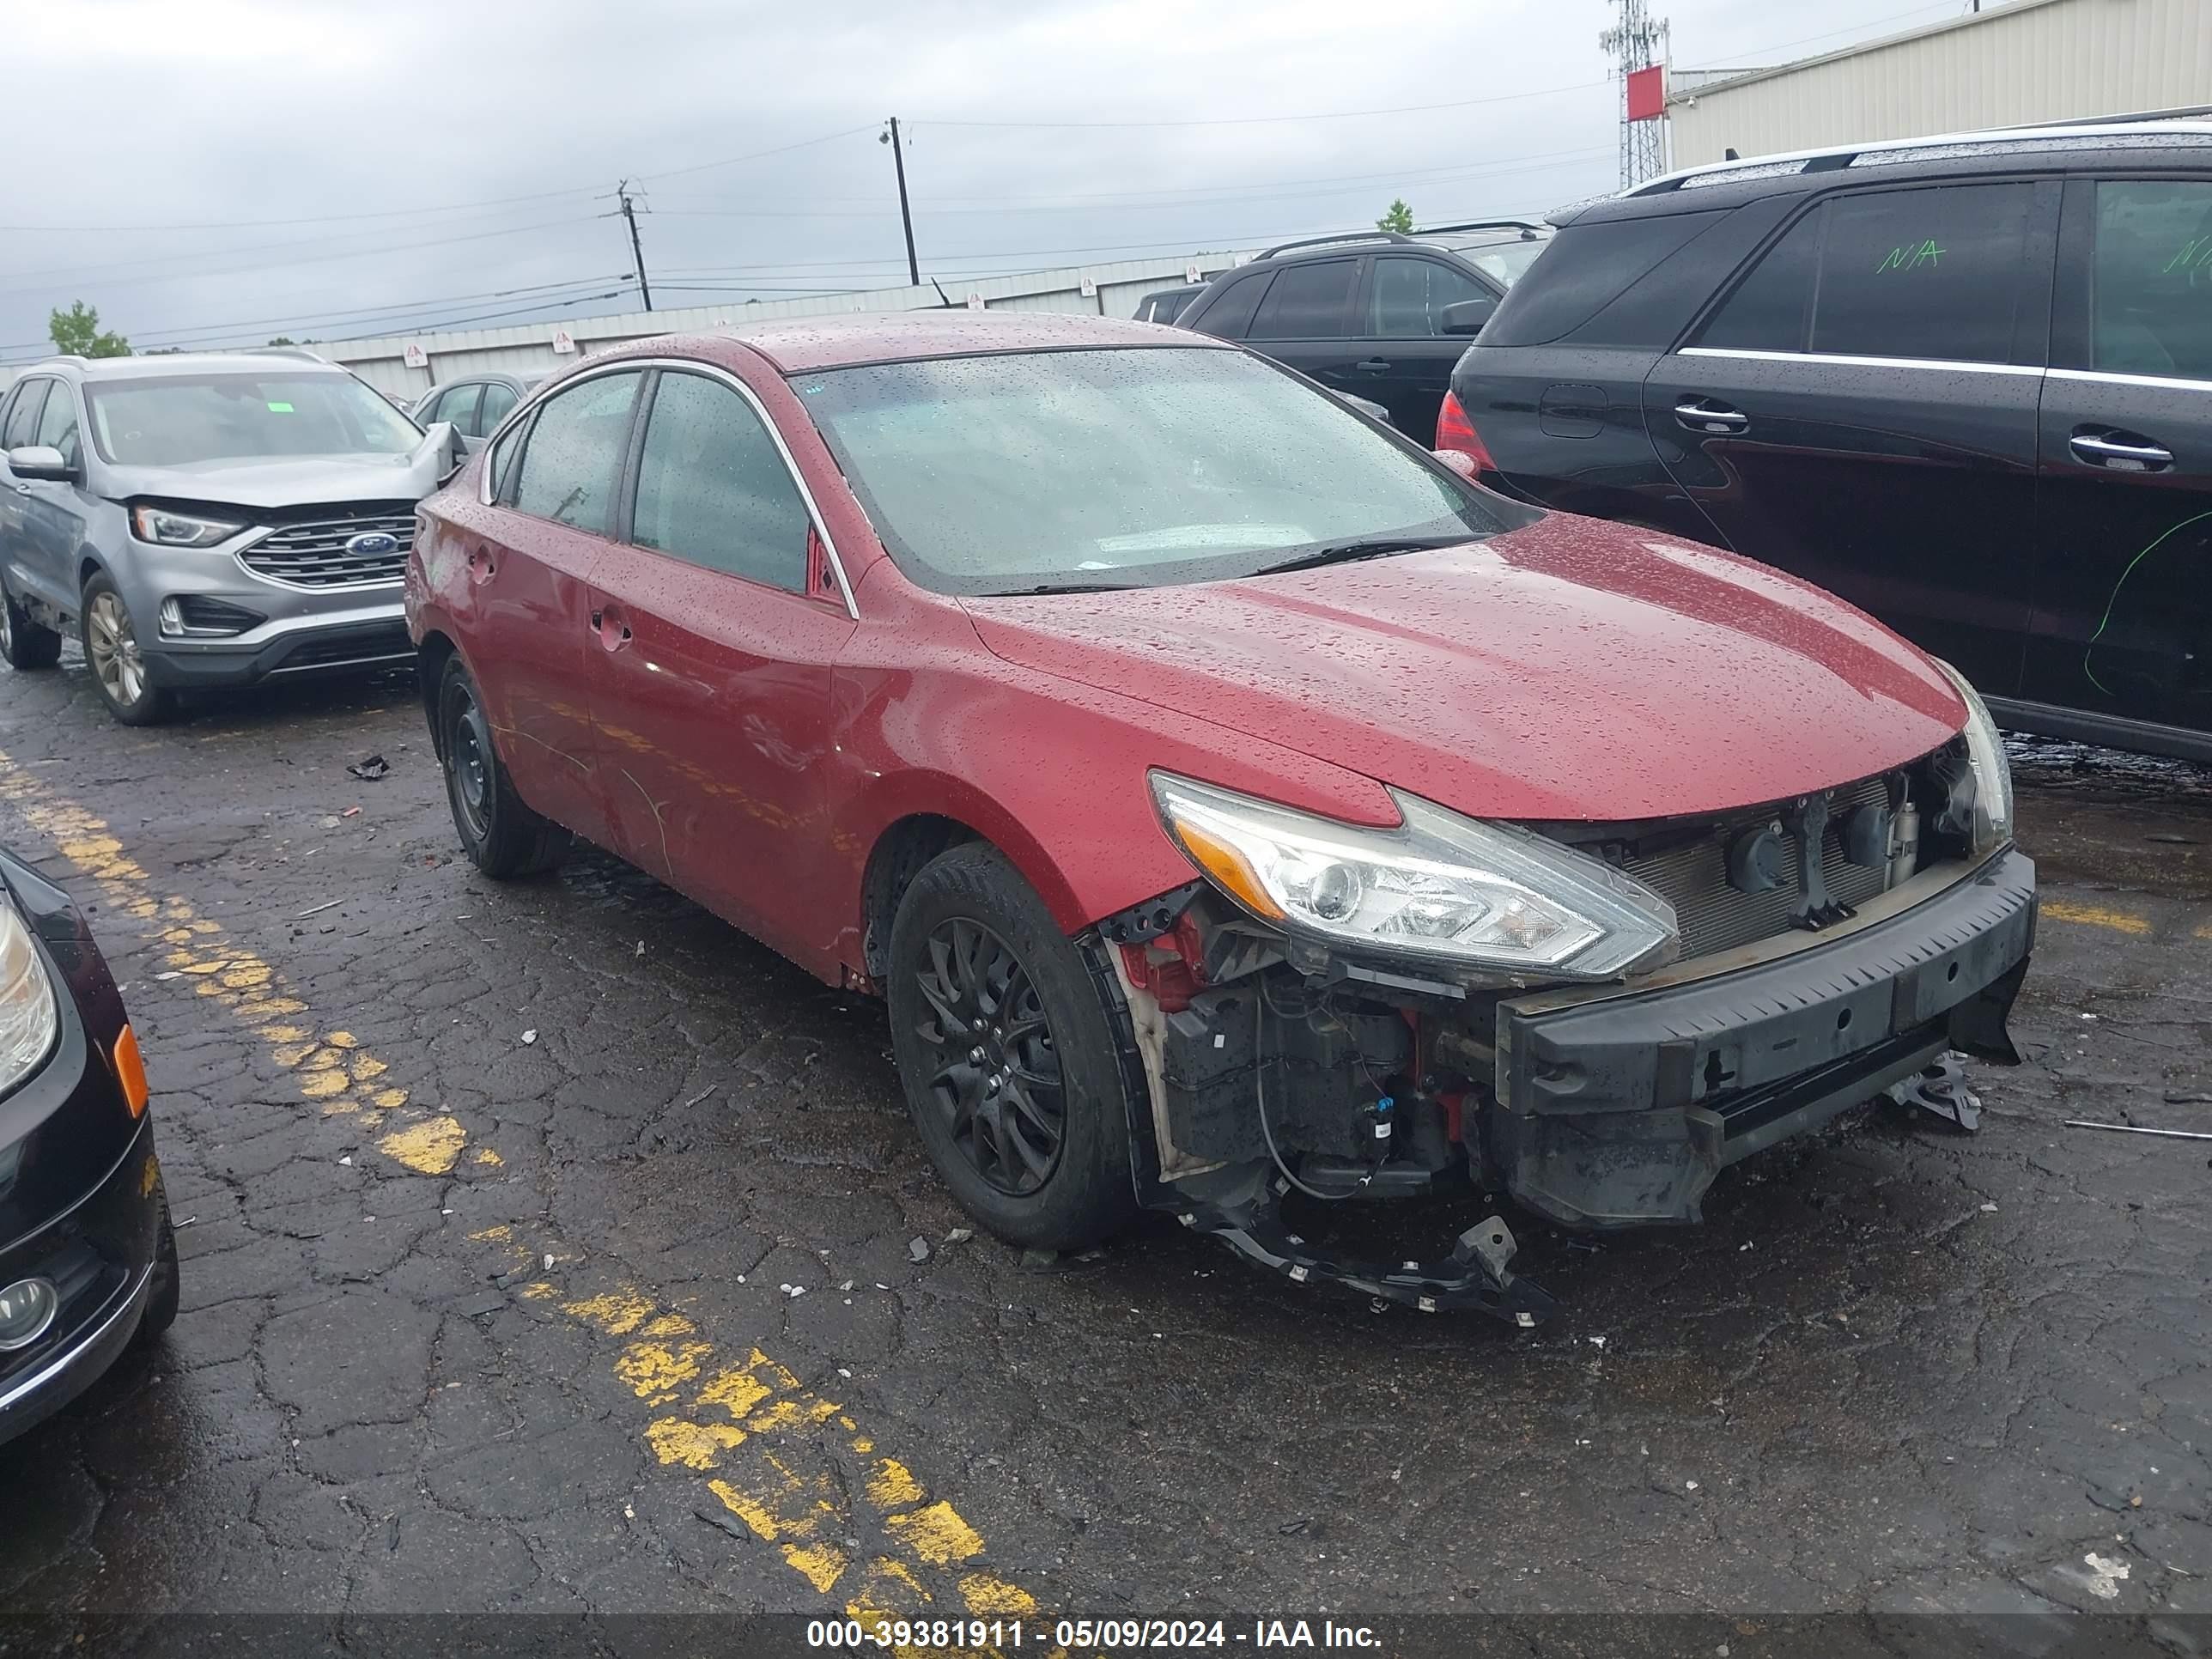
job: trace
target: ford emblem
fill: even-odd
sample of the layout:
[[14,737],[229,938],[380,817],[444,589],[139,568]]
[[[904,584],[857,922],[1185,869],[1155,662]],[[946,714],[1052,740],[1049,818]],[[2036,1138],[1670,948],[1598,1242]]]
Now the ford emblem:
[[350,554],[370,556],[390,554],[398,550],[399,546],[398,539],[390,533],[380,532],[368,532],[351,536],[344,544],[345,551]]

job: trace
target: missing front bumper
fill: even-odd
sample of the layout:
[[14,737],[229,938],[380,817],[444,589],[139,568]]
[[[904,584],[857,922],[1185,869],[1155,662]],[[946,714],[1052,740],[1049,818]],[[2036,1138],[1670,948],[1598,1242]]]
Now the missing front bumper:
[[1969,878],[1902,912],[1809,951],[1708,980],[1565,1004],[1554,995],[1500,1004],[1497,1018],[1496,1109],[1486,1115],[1486,1153],[1514,1198],[1561,1226],[1589,1231],[1700,1220],[1702,1196],[1721,1169],[1822,1122],[1916,1073],[1948,1048],[2016,1062],[2004,1025],[2032,950],[2036,915],[2033,862],[2008,851]]

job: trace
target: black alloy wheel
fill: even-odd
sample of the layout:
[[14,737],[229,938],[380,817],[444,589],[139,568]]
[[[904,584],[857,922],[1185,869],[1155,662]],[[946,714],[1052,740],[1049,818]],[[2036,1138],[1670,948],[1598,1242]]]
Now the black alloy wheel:
[[992,1188],[1017,1199],[1039,1192],[1059,1165],[1066,1137],[1066,1100],[1053,1032],[1035,981],[1012,950],[991,928],[971,918],[952,917],[939,924],[927,938],[927,963],[915,978],[928,1014],[915,1028],[935,1066],[927,1090],[955,1146]]

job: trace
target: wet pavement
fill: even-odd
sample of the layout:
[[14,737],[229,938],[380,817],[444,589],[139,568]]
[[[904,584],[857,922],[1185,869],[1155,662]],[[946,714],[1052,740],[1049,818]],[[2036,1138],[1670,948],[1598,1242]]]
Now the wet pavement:
[[[70,1412],[0,1451],[0,1643],[7,1652],[130,1652],[178,1612],[688,1612],[1282,1618],[1584,1610],[2210,1612],[2212,1146],[2062,1127],[2068,1116],[2212,1130],[2212,773],[2052,744],[2021,749],[2021,839],[2042,864],[2046,920],[2015,1027],[2027,1064],[1974,1070],[1981,1133],[1874,1109],[1723,1176],[1702,1230],[1580,1245],[1527,1225],[1522,1262],[1563,1304],[1538,1333],[1301,1292],[1153,1223],[1090,1261],[1036,1264],[967,1227],[903,1119],[878,1007],[822,987],[662,887],[597,855],[543,880],[500,887],[460,860],[410,684],[292,688],[143,732],[111,724],[74,659],[58,674],[0,676],[0,836],[91,907],[142,1036],[183,1255],[184,1313],[163,1347],[126,1362]],[[392,768],[375,781],[345,770],[374,753]]]

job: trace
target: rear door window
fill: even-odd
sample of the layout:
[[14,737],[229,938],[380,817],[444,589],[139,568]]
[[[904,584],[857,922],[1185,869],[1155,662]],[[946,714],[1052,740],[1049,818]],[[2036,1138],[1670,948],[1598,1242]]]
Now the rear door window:
[[514,408],[519,399],[514,389],[501,382],[487,382],[483,387],[475,436],[491,433]]
[[599,376],[551,397],[539,410],[518,464],[519,477],[507,487],[518,511],[601,534],[609,533],[611,507],[629,439],[630,417],[641,372],[630,371]]
[[1279,270],[1257,311],[1247,337],[1253,339],[1342,338],[1350,337],[1350,303],[1358,271],[1358,258],[1314,261]]
[[1824,206],[1800,219],[1759,261],[1709,323],[1697,343],[1710,348],[1795,352],[1804,351],[1818,266]]
[[1490,293],[1466,274],[1437,260],[1407,256],[1382,256],[1375,260],[1368,307],[1367,334],[1376,337],[1434,337],[1442,335],[1442,313],[1447,306],[1467,301],[1492,298]]
[[2097,183],[2092,281],[2092,366],[2106,372],[2212,380],[2212,183],[2182,180],[2106,181]]
[[1846,196],[1827,204],[1810,346],[1817,353],[1989,362],[2003,362],[2010,355],[2018,307],[2028,285],[2027,242],[2033,187],[2022,182],[1947,186]]
[[1230,283],[1212,305],[1206,308],[1190,325],[1195,330],[1219,338],[1243,339],[1268,285],[1271,273],[1257,272]]
[[651,403],[639,456],[630,541],[696,564],[796,592],[805,590],[810,521],[805,504],[774,440],[752,407],[730,387],[700,374],[663,372]]
[[483,389],[481,383],[468,383],[449,388],[440,398],[437,407],[429,417],[433,421],[451,422],[465,436],[480,436],[477,417],[478,403]]
[[1711,319],[1697,343],[1715,348],[1984,362],[2008,362],[2022,302],[2033,287],[2027,246],[2034,193],[2030,183],[1968,184],[1831,198],[1800,218],[1760,259]]

